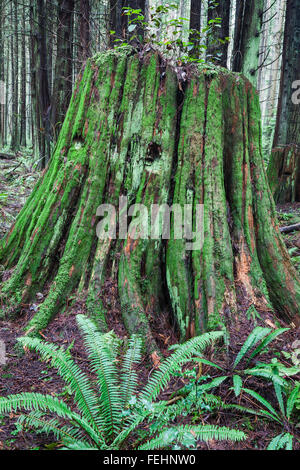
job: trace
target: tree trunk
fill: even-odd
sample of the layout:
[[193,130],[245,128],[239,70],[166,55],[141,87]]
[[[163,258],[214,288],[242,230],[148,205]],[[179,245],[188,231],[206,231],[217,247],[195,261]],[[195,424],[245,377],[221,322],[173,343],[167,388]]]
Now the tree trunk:
[[12,131],[11,138],[10,147],[12,151],[17,151],[19,148],[19,63],[18,30],[18,4],[16,0],[11,3],[11,20],[14,27],[14,34],[11,35],[11,71],[12,93]]
[[290,145],[292,146],[278,147],[273,149],[268,167],[268,177],[271,191],[275,200],[277,203],[296,202],[296,201],[300,202],[300,147]]
[[197,46],[199,46],[199,34],[201,30],[201,4],[202,3],[197,0],[191,0],[190,11],[190,30],[194,30],[190,34],[190,41],[196,46],[190,51],[190,55],[194,57],[199,57],[200,54],[198,49]]
[[[299,108],[300,68],[299,53],[296,52],[300,50],[300,0],[288,0],[287,4],[282,63],[281,79],[276,127],[274,138],[273,149],[268,170],[268,174],[271,188],[276,202],[291,202],[300,201],[300,117]],[[298,90],[295,90],[294,81]]]
[[210,56],[215,57],[214,62],[219,65],[226,68],[227,67],[228,49],[229,43],[227,38],[229,38],[230,22],[230,12],[231,0],[221,0],[215,7],[211,7],[208,11],[208,17],[207,21],[209,26],[209,21],[214,20],[217,18],[221,18],[222,21],[219,27],[214,28],[213,43],[212,45],[209,40],[207,53],[209,57]]
[[90,0],[80,0],[80,12],[79,16],[80,16],[79,22],[80,38],[80,44],[78,52],[79,57],[78,58],[80,63],[84,62],[90,55]]
[[5,77],[4,58],[5,54],[4,41],[3,27],[5,24],[5,18],[4,1],[0,0],[0,19],[2,27],[0,27],[0,145],[1,149],[4,145],[5,139],[5,86],[4,81]]
[[[239,317],[253,302],[258,307],[273,309],[284,319],[299,325],[300,281],[288,255],[277,226],[274,204],[267,183],[261,151],[260,114],[258,96],[247,80],[230,72],[219,74],[203,71],[198,75],[193,75],[183,92],[179,90],[176,74],[168,64],[164,70],[159,54],[148,54],[141,59],[127,48],[121,51],[112,50],[88,61],[84,73],[79,79],[50,164],[19,215],[15,224],[0,245],[0,263],[13,270],[10,278],[2,284],[1,304],[8,312],[33,300],[38,292],[49,287],[46,298],[28,325],[27,333],[35,334],[45,327],[52,317],[64,306],[72,292],[88,290],[87,309],[105,328],[105,311],[101,299],[104,282],[112,278],[116,280],[125,325],[129,332],[143,333],[150,351],[156,347],[151,334],[151,326],[166,312],[174,316],[182,340],[209,328],[222,326],[228,322],[239,322]],[[152,205],[173,204],[173,216],[190,203],[193,211],[192,229],[196,226],[200,234],[198,205],[203,205],[204,246],[187,247],[188,232],[182,240],[175,233],[183,224],[172,225],[170,236],[143,236],[137,228],[136,214],[128,213],[129,233],[123,227],[128,212],[123,208],[117,222],[116,237],[111,223],[106,239],[99,236],[99,204],[111,204],[118,210],[121,196],[128,198],[128,205],[143,204],[149,211]]]
[[56,141],[68,108],[72,92],[72,74],[73,64],[72,45],[74,6],[74,0],[64,0],[59,2],[58,9],[57,45],[57,52],[55,68],[55,76],[53,86],[53,92],[51,100],[51,117],[52,131]]
[[264,0],[237,0],[236,15],[236,22],[234,42],[232,70],[236,72],[241,72],[251,81],[254,86],[257,86],[257,76],[260,62],[259,49],[263,24],[264,6]]
[[21,146],[26,147],[26,126],[27,122],[26,117],[26,84],[27,80],[26,57],[26,31],[25,26],[26,28],[25,17],[25,5],[23,5],[22,16],[22,47],[21,70],[21,78],[22,76],[21,85],[21,110],[20,143]]
[[112,48],[115,44],[114,40],[123,38],[124,34],[123,35],[122,23],[123,19],[122,18],[122,9],[124,5],[124,0],[110,0],[109,3],[109,27],[110,31],[114,31],[115,33],[109,35],[109,41]]

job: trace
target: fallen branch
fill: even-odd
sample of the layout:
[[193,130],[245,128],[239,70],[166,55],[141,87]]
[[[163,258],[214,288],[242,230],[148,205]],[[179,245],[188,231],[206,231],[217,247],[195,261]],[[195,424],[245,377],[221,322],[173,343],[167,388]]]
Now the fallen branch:
[[300,223],[298,223],[293,225],[282,227],[280,228],[280,232],[283,233],[290,233],[294,231],[300,231]]
[[12,154],[0,153],[0,159],[11,160],[12,160],[16,159],[16,155],[14,154]]

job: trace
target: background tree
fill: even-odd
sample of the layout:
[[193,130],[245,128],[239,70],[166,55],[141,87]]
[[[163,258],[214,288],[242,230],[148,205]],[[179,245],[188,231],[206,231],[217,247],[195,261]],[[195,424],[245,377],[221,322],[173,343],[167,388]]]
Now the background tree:
[[221,0],[223,1],[212,2],[208,10],[208,18],[207,16],[208,25],[217,18],[221,19],[219,26],[221,27],[215,27],[213,36],[214,42],[213,44],[209,44],[208,46],[207,54],[213,57],[217,55],[216,63],[223,67],[227,67],[228,54],[230,21],[230,14],[231,0]]
[[[58,5],[57,45],[55,69],[53,88],[53,92],[51,100],[51,124],[55,136],[57,136],[61,127],[63,121],[70,101],[73,85],[72,81],[73,73],[73,46],[72,42],[74,22],[74,0],[62,0]],[[86,23],[86,12],[81,10],[81,31],[87,33],[86,28],[82,26],[82,22]],[[87,43],[81,44],[87,54]],[[84,41],[87,39],[85,36]]]
[[[300,45],[300,0],[288,0],[287,4],[283,51],[279,100],[276,125],[274,137],[273,149],[268,172],[270,184],[276,201],[281,202],[289,202],[300,201],[300,124],[299,101],[296,96],[296,87],[299,89],[300,65],[299,57]],[[293,85],[298,80],[298,86]]]
[[259,67],[259,49],[263,24],[264,4],[264,0],[237,0],[236,7],[236,20],[233,53],[232,71],[241,72],[256,86],[257,74]]

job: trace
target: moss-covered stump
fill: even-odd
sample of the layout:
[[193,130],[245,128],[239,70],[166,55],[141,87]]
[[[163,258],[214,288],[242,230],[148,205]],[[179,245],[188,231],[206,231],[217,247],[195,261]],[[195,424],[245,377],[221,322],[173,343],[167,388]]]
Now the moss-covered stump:
[[[28,325],[27,334],[35,334],[45,327],[50,320],[65,304],[70,294],[76,290],[88,289],[87,309],[105,327],[105,313],[99,297],[104,282],[113,276],[117,281],[124,322],[129,332],[143,332],[150,350],[155,349],[150,326],[167,309],[176,320],[182,340],[208,328],[239,321],[239,302],[268,307],[287,320],[299,325],[300,284],[278,230],[273,199],[268,186],[262,158],[259,101],[254,89],[244,77],[221,70],[195,69],[190,80],[184,84],[178,84],[176,73],[162,61],[158,54],[152,53],[141,58],[128,48],[103,54],[89,61],[77,85],[50,164],[0,247],[0,263],[7,268],[13,268],[11,277],[1,285],[1,302],[4,310],[18,312],[18,307],[31,301],[46,286],[50,286],[47,296]],[[194,209],[193,227],[196,222],[196,207],[203,204],[204,244],[191,251],[186,250],[185,240],[173,237],[175,225],[171,227],[170,239],[123,236],[119,233],[104,240],[97,237],[96,228],[100,219],[97,209],[100,204],[119,205],[120,196],[127,196],[129,206],[134,203],[149,207],[153,204],[177,205],[182,208],[189,203]]]
[[293,145],[289,146],[281,147],[273,149],[270,160],[267,173],[271,190],[276,203],[300,202],[300,150],[298,146]]

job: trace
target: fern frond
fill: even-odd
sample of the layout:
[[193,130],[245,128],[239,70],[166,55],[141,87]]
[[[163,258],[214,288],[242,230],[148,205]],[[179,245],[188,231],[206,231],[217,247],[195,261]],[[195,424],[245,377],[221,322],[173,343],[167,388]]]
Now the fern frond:
[[28,392],[24,392],[19,394],[14,395],[10,395],[6,397],[0,397],[0,414],[6,414],[10,413],[14,411],[30,411],[34,410],[38,411],[51,412],[55,413],[57,416],[68,419],[72,419],[74,415],[72,411],[63,401],[49,395],[45,395],[38,393]]
[[122,407],[124,410],[127,406],[130,399],[133,395],[137,388],[138,383],[138,379],[137,374],[134,369],[134,365],[140,361],[141,357],[141,353],[142,343],[141,338],[136,335],[132,335],[129,341],[128,348],[125,354],[122,366],[121,379],[121,399]]
[[243,413],[247,413],[262,417],[265,417],[272,420],[276,420],[277,422],[281,422],[276,418],[269,412],[265,410],[256,410],[241,405],[233,404],[228,404],[222,403],[221,405],[222,409],[226,410],[230,410],[230,409],[239,411]]
[[102,335],[98,330],[92,320],[82,315],[78,315],[77,318],[78,325],[83,335],[85,344],[91,364],[91,370],[96,374],[98,379],[97,383],[99,388],[100,398],[99,407],[104,420],[104,427],[106,435],[116,434],[120,431],[121,401],[120,391],[118,379],[118,370],[116,364],[116,358],[117,344],[113,331]]
[[241,391],[243,384],[241,377],[238,375],[234,375],[233,378],[233,385],[235,396],[238,397]]
[[198,440],[206,442],[210,440],[235,441],[241,441],[246,439],[247,437],[244,432],[226,427],[219,427],[210,425],[200,426],[195,426],[188,425],[175,427],[174,429],[170,428],[165,430],[158,436],[139,447],[139,450],[152,450],[164,448],[176,441],[181,442],[186,434],[190,433],[192,437]]
[[[62,450],[89,450],[87,451],[94,450],[98,450],[100,449],[97,447],[95,447],[89,444],[89,443],[85,441],[81,441],[77,440],[75,441],[70,440],[70,441],[64,441],[65,447],[62,448]],[[100,450],[104,450],[107,448],[102,449],[102,447]]]
[[192,357],[193,355],[202,351],[213,342],[222,337],[224,333],[220,331],[215,332],[209,332],[197,337],[191,339],[185,343],[178,346],[173,354],[163,362],[159,369],[155,371],[145,388],[139,396],[139,402],[146,400],[153,401],[168,383],[173,373],[181,369],[182,364],[188,359]]
[[268,410],[271,414],[274,420],[280,422],[280,419],[277,413],[270,403],[259,394],[253,390],[246,388],[241,389],[250,395],[254,398]]
[[244,343],[239,352],[234,362],[234,367],[236,367],[248,351],[253,347],[267,335],[269,334],[271,330],[270,328],[256,327],[250,334]]
[[53,344],[42,341],[37,338],[22,337],[18,340],[22,345],[39,353],[44,361],[50,361],[52,366],[57,369],[58,374],[62,377],[64,381],[70,385],[70,388],[73,393],[74,400],[77,404],[78,408],[91,425],[104,440],[103,431],[103,420],[100,415],[98,406],[97,397],[89,382],[88,378],[73,360],[68,352],[67,352]]
[[297,401],[300,397],[299,396],[300,389],[300,385],[297,385],[292,391],[289,396],[287,400],[286,412],[286,416],[289,420],[290,418],[294,408]]
[[277,329],[268,335],[261,343],[253,352],[250,356],[249,361],[258,354],[269,344],[276,339],[276,337],[282,334],[287,331],[289,331],[289,328],[279,328],[281,329]]
[[57,419],[48,417],[43,413],[39,411],[35,411],[28,414],[26,414],[19,417],[18,423],[23,426],[24,424],[29,427],[36,429],[40,432],[48,434],[53,433],[56,439],[60,440],[69,439],[78,439],[84,437],[82,432],[80,428],[70,425],[64,425]]
[[293,444],[293,436],[288,433],[284,433],[279,435],[272,439],[267,448],[267,450],[279,450],[281,449],[292,450]]

